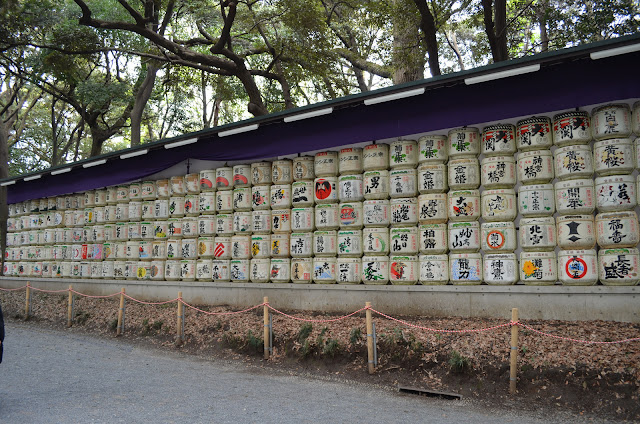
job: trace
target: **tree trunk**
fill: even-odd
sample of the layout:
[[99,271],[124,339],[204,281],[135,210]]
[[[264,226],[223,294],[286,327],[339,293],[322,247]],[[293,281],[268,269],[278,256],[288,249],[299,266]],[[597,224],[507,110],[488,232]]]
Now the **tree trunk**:
[[394,4],[393,31],[393,47],[392,58],[394,70],[393,77],[393,84],[399,84],[424,78],[424,56],[420,48],[420,39],[418,31],[419,21],[415,13],[415,5],[412,0],[393,0]]
[[536,10],[536,14],[538,19],[538,23],[540,28],[540,32],[541,52],[545,52],[549,50],[549,38],[547,30],[547,12],[548,4],[545,0],[538,5],[539,6]]
[[141,126],[144,110],[149,99],[153,91],[158,68],[152,64],[148,64],[147,67],[146,75],[136,94],[134,104],[131,113],[131,147],[137,146],[141,144]]
[[438,43],[436,37],[436,33],[437,31],[433,15],[430,10],[426,0],[413,0],[420,13],[421,18],[420,23],[420,27],[422,31],[428,55],[428,60],[430,71],[432,76],[436,76],[441,75],[441,72],[439,64],[439,60]]
[[493,0],[482,0],[485,29],[490,45],[494,63],[507,60],[509,59],[507,44],[506,23],[506,0],[495,0],[495,14],[494,11]]
[[[2,256],[0,274],[4,275],[4,262],[7,243],[7,222],[8,216],[7,193],[7,187],[0,187],[0,248]],[[4,123],[0,119],[0,180],[9,177],[8,158],[8,142],[9,134],[8,129]]]
[[454,52],[457,58],[458,63],[460,66],[461,70],[465,71],[465,66],[459,48],[457,41],[457,37],[455,31],[446,31],[445,34],[448,43],[451,48]]

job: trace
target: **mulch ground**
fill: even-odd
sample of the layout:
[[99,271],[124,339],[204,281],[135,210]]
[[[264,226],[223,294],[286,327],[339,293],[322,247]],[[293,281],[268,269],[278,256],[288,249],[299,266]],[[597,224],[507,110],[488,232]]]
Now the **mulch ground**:
[[[175,344],[177,303],[146,305],[127,300],[124,337],[138,343],[153,345],[163,349],[176,349],[201,356],[229,359],[289,372],[344,379],[385,386],[401,385],[457,393],[490,406],[514,407],[536,410],[543,408],[566,410],[595,419],[640,420],[640,341],[611,344],[587,344],[551,338],[519,327],[518,392],[509,396],[509,373],[510,329],[509,325],[486,331],[467,333],[440,333],[412,327],[374,314],[377,337],[378,367],[373,375],[368,375],[365,316],[364,311],[338,321],[336,315],[304,311],[286,311],[291,317],[273,313],[273,352],[269,361],[263,360],[263,307],[232,315],[210,315],[185,307],[185,340],[180,346]],[[525,321],[527,325],[540,331],[574,339],[594,341],[613,341],[640,337],[640,325],[605,321]],[[81,331],[108,337],[115,337],[119,298],[97,299],[76,296],[72,331]],[[33,292],[30,321],[37,325],[65,328],[67,319],[67,296]],[[504,319],[414,317],[397,317],[412,325],[442,330],[463,330],[482,329],[506,324]],[[24,320],[25,293],[21,292],[0,292],[0,299],[6,320]],[[234,312],[233,307],[221,306],[197,306],[205,312]],[[327,320],[327,322],[309,322],[301,320]]]

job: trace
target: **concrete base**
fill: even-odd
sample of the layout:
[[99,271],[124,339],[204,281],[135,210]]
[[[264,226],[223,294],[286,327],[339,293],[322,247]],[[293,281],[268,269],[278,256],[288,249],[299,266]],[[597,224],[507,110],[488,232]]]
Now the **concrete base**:
[[[192,304],[229,305],[236,308],[249,307],[262,303],[264,296],[268,296],[270,305],[277,309],[294,310],[309,310],[342,313],[349,313],[363,307],[366,301],[372,302],[373,308],[388,315],[408,315],[511,318],[511,308],[518,307],[520,319],[573,320],[603,320],[640,323],[640,286],[615,287],[611,286],[527,286],[523,285],[507,286],[427,286],[359,285],[275,284],[162,281],[65,279],[34,278],[29,280],[33,287],[50,290],[67,289],[70,283],[75,290],[90,295],[106,295],[118,292],[124,286],[127,294],[140,300],[163,301],[176,298],[178,291],[182,291],[184,300]],[[28,279],[20,278],[0,277],[0,288],[17,288],[25,285]]]

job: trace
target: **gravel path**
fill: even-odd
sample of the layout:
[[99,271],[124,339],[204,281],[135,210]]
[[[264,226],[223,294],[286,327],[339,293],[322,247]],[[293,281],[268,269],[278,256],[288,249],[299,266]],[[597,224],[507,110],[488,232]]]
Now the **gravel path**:
[[543,415],[544,420],[529,413],[516,415],[503,411],[488,411],[465,401],[446,401],[399,394],[381,389],[345,383],[314,380],[308,378],[269,374],[265,371],[217,360],[205,360],[177,353],[142,348],[123,340],[108,339],[36,327],[26,324],[8,323],[4,362],[0,366],[0,423],[146,423],[150,422],[167,423],[180,422],[203,423],[315,423],[320,422],[343,423],[375,423],[418,422],[441,423],[471,422],[476,423],[510,423],[573,422],[574,418]]

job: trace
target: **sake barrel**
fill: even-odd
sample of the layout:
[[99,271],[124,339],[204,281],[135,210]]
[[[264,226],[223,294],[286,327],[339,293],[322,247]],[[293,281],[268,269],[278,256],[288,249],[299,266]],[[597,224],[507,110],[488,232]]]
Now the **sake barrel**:
[[165,271],[165,261],[157,260],[155,260],[151,262],[151,280],[157,281],[161,281],[165,279],[164,273]]
[[593,147],[594,155],[594,168],[598,176],[604,176],[618,174],[629,174],[633,172],[636,167],[634,145],[631,139],[626,138],[620,139],[612,139],[595,142]]
[[271,233],[271,211],[267,210],[255,210],[251,213],[252,221],[252,226],[251,230],[253,234]]
[[231,259],[231,237],[227,236],[216,236],[214,239],[214,255],[215,259]]
[[233,214],[216,214],[216,235],[229,235],[233,234]]
[[166,255],[167,259],[182,259],[182,240],[178,239],[168,239],[166,242]]
[[215,235],[216,231],[216,220],[214,216],[208,215],[202,215],[197,218],[197,232],[198,236],[211,236]]
[[270,234],[255,234],[251,236],[251,254],[252,258],[257,259],[264,259],[270,257],[271,242],[271,238]]
[[417,196],[418,191],[417,188],[417,169],[408,169],[403,168],[399,169],[394,169],[389,172],[389,194],[391,198],[406,197],[412,197]]
[[487,222],[481,224],[481,249],[487,253],[506,253],[515,251],[517,247],[517,239],[515,225],[513,222]]
[[553,285],[558,280],[557,271],[557,260],[555,252],[523,252],[520,253],[520,280],[526,285]]
[[251,183],[251,166],[248,164],[241,164],[233,166],[233,185],[234,189],[240,187],[250,187]]
[[158,220],[163,220],[169,218],[169,205],[170,199],[156,199],[154,202],[154,218]]
[[199,207],[199,194],[186,194],[185,197],[184,210],[185,216],[197,216],[200,214]]
[[216,190],[221,191],[231,190],[233,187],[233,167],[221,167],[216,169]]
[[419,266],[418,257],[414,255],[393,255],[389,257],[389,279],[392,285],[412,285],[416,284],[419,278]]
[[518,262],[515,253],[503,253],[501,254],[486,254],[483,258],[483,281],[489,285],[513,285],[519,280],[519,273]]
[[313,234],[313,255],[317,257],[328,256],[333,256],[337,255],[338,251],[338,241],[337,232],[334,230],[327,231],[315,231]]
[[183,281],[195,281],[196,269],[196,260],[190,259],[184,259],[180,261],[180,279]]
[[632,286],[638,284],[639,278],[640,255],[637,248],[618,248],[614,249],[601,249],[598,253],[598,270],[600,282],[605,285],[618,286]]
[[292,163],[293,177],[294,181],[311,181],[315,178],[314,167],[314,157],[310,156],[300,156],[293,159]]
[[174,176],[170,177],[169,182],[170,191],[171,195],[176,196],[184,196],[186,193],[186,186],[183,175]]
[[311,283],[311,281],[313,270],[313,258],[292,258],[291,261],[291,267],[290,278],[293,283]]
[[142,220],[146,221],[155,219],[154,212],[154,201],[146,200],[141,202],[141,220]]
[[171,196],[169,202],[169,217],[174,218],[179,218],[183,217],[185,213],[184,208],[185,204],[185,200],[184,196]]
[[339,198],[340,202],[358,202],[364,200],[363,178],[362,174],[341,175],[338,182],[339,188]]
[[198,258],[214,258],[214,253],[215,245],[214,238],[209,236],[202,237],[198,237],[197,242],[197,254]]
[[361,174],[363,171],[363,149],[354,147],[355,148],[344,148],[339,151],[338,158],[338,169],[340,175],[351,174]]
[[481,179],[479,161],[475,158],[457,158],[449,161],[448,165],[448,184],[451,190],[470,189],[477,189],[481,183]]
[[257,162],[251,164],[251,179],[252,185],[267,185],[272,183],[271,176],[271,162]]
[[274,283],[288,283],[291,279],[291,260],[288,258],[272,258],[271,261],[270,280]]
[[389,232],[389,228],[371,227],[362,229],[362,250],[365,255],[387,255],[390,251]]
[[447,285],[449,278],[449,264],[448,255],[444,254],[439,255],[420,255],[419,258],[420,273],[419,280],[420,284],[425,285]]
[[513,188],[516,183],[516,166],[513,156],[492,156],[483,158],[481,165],[481,183],[485,189],[508,188]]
[[314,211],[315,219],[315,224],[318,229],[326,230],[337,229],[340,224],[340,209],[339,205],[334,203],[335,204],[321,204],[316,206]]
[[478,253],[452,253],[449,255],[450,275],[450,280],[453,285],[477,285],[482,283],[483,275],[483,265],[481,255]]
[[233,207],[234,211],[246,211],[251,210],[252,206],[252,197],[251,188],[248,186],[244,187],[234,187],[233,192]]
[[216,197],[216,211],[219,213],[229,213],[233,212],[233,190],[225,190],[223,191],[216,191],[215,195]]
[[242,212],[234,212],[233,217],[233,229],[234,233],[239,234],[250,234],[252,226],[252,217],[251,212],[246,211]]
[[290,208],[292,204],[291,189],[291,184],[275,184],[270,187],[270,205],[271,209],[286,209]]
[[250,281],[254,283],[265,283],[269,282],[270,276],[270,270],[271,268],[270,259],[252,259],[250,263]]
[[563,147],[557,149],[554,154],[554,163],[555,175],[559,180],[563,180],[585,178],[591,178],[594,172],[593,161],[593,156],[591,148],[587,145],[572,145]]
[[448,207],[447,203],[448,201],[447,194],[443,193],[430,193],[426,194],[421,194],[418,198],[418,219],[421,224],[443,223],[448,220]]
[[594,182],[592,179],[575,179],[577,180],[562,181],[556,182],[554,186],[556,197],[556,211],[563,215],[570,214],[590,214],[594,212],[596,205],[596,196]]
[[198,240],[194,238],[185,238],[181,240],[182,257],[183,259],[196,260],[198,253]]
[[417,171],[418,187],[419,192],[423,194],[428,193],[445,193],[448,189],[448,170],[447,165],[442,164],[424,163],[419,166]]
[[543,116],[535,116],[524,119],[518,121],[516,127],[516,146],[519,151],[523,151],[543,149],[547,149],[551,147],[553,143],[553,134],[551,129],[552,127],[550,118]]
[[636,185],[636,180],[632,175],[614,175],[595,178],[596,206],[599,212],[603,212],[627,210],[631,210],[635,208],[637,204]]
[[248,235],[239,235],[237,234],[231,237],[231,255],[232,259],[249,259],[251,256],[251,236],[247,234]]
[[329,176],[322,177],[314,179],[314,200],[316,204],[331,203],[337,203],[339,199],[339,195],[337,187],[337,177]]
[[479,219],[481,215],[480,196],[479,190],[453,190],[448,192],[448,209],[447,213],[449,221],[466,221]]
[[559,216],[556,218],[557,236],[557,244],[562,249],[574,250],[577,249],[590,249],[594,248],[596,241],[595,224],[593,216],[589,214],[587,215],[573,215]]
[[214,259],[212,262],[212,280],[215,282],[221,282],[230,281],[230,260],[224,260]]
[[515,131],[516,129],[513,124],[499,123],[498,124],[490,125],[483,128],[481,148],[481,153],[485,155],[485,157],[490,156],[513,155],[516,151]]
[[597,256],[595,250],[590,249],[588,250],[561,250],[558,254],[558,268],[559,278],[563,285],[567,285],[588,286],[596,284],[598,280],[598,273]]
[[255,185],[251,187],[252,193],[252,209],[257,210],[268,210],[270,207],[270,195],[271,185]]
[[417,254],[418,250],[419,237],[418,234],[418,228],[414,226],[410,227],[399,227],[390,229],[390,249],[391,255],[413,255]]
[[448,226],[444,223],[439,224],[423,224],[419,226],[419,251],[423,254],[443,254],[448,252]]
[[181,266],[180,261],[174,260],[169,260],[165,262],[164,276],[165,274],[165,280],[170,281],[175,281],[180,280],[181,276]]
[[298,181],[294,182],[291,186],[291,205],[294,207],[306,207],[313,206],[314,202],[313,194],[314,192],[314,185],[313,181],[308,181]]
[[389,145],[383,143],[379,144],[376,143],[368,145],[363,148],[363,171],[382,170],[386,170],[389,165]]
[[623,211],[619,212],[614,212],[600,213],[595,217],[597,242],[600,248],[631,248],[636,246],[640,241],[640,234],[638,216],[635,211]]
[[314,208],[310,207],[305,208],[295,208],[291,209],[291,230],[295,232],[309,232],[314,230]]
[[362,238],[362,230],[340,230],[337,234],[338,249],[337,251],[339,257],[361,257],[363,253]]
[[360,257],[356,258],[346,257],[338,257],[337,262],[337,276],[336,280],[338,284],[359,284],[362,280],[362,263]]
[[[390,200],[367,200],[363,202],[363,224],[367,227],[384,227],[389,226],[391,214]],[[320,225],[318,221],[318,209],[322,206],[328,206],[326,205],[318,205],[316,208],[316,226],[320,229]]]
[[448,133],[448,143],[449,159],[451,159],[463,156],[477,156],[480,152],[480,133],[477,128],[469,127],[464,127],[451,130]]
[[410,197],[406,198],[393,198],[390,203],[391,207],[391,218],[390,222],[392,226],[404,226],[417,225],[418,221],[418,212],[419,208],[418,199],[415,197]]
[[291,209],[283,209],[281,210],[271,210],[271,227],[273,233],[287,233],[291,231]]
[[[358,229],[363,227],[363,202],[354,202],[352,203],[341,203],[339,207],[340,207],[340,228],[347,229]],[[294,217],[294,224],[295,222],[295,215]]]
[[171,188],[170,181],[167,179],[161,179],[156,181],[156,185],[157,195],[158,198],[166,198],[170,197],[171,193]]
[[448,141],[446,136],[442,135],[428,135],[418,138],[418,147],[419,153],[418,160],[419,164],[431,163],[432,164],[443,163],[447,161],[448,157]]
[[312,280],[317,284],[332,284],[336,282],[337,274],[337,261],[336,257],[313,257],[313,273]]
[[552,184],[538,184],[534,185],[523,185],[518,188],[518,212],[524,217],[547,216],[552,216],[555,212],[555,192]]
[[291,184],[293,181],[293,174],[292,161],[288,159],[278,160],[272,162],[272,167],[271,172],[272,182],[274,185]]
[[391,143],[390,146],[389,158],[390,160],[389,164],[392,169],[409,168],[415,168],[418,163],[418,143],[414,140],[398,140]]
[[201,192],[210,191],[215,191],[215,178],[216,180],[215,169],[210,170],[203,170],[199,172],[199,180]]
[[[141,191],[140,195],[141,199],[146,200],[155,200],[157,197],[156,181],[141,181]],[[106,195],[105,197],[105,204],[106,202]]]
[[338,176],[338,152],[333,151],[317,152],[314,158],[314,169],[316,177],[323,177]]
[[454,253],[467,252],[477,252],[481,246],[481,236],[480,225],[477,221],[470,222],[448,222],[448,234],[449,250]]
[[[167,222],[167,237],[172,238],[183,238],[183,232],[182,223],[181,219],[177,218],[170,218]],[[190,225],[192,223],[191,219],[184,224]]]
[[307,257],[311,257],[313,253],[313,233],[309,232],[295,232],[290,234],[290,255],[295,258]]
[[182,238],[194,238],[198,236],[198,221],[196,218],[190,217],[188,218],[184,218],[180,221],[181,225]]
[[613,138],[622,138],[630,136],[632,132],[631,121],[631,111],[629,105],[620,103],[622,104],[608,104],[594,108],[592,112],[592,126],[593,138],[596,140],[601,140]]
[[591,121],[588,113],[583,111],[572,111],[556,114],[553,118],[554,143],[558,146],[562,146],[570,144],[574,145],[583,144],[588,144],[591,140]]

